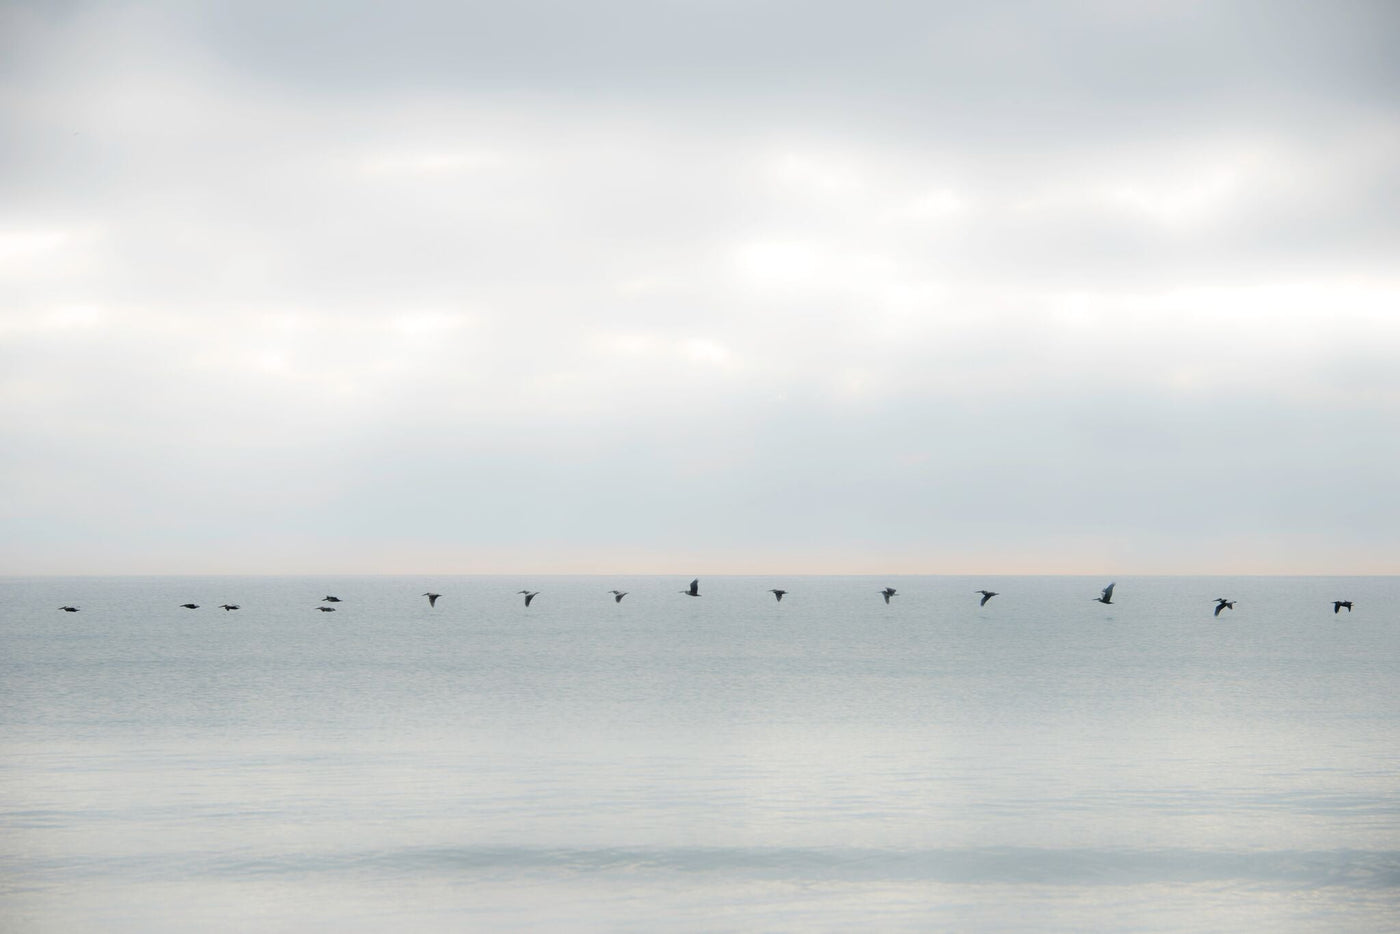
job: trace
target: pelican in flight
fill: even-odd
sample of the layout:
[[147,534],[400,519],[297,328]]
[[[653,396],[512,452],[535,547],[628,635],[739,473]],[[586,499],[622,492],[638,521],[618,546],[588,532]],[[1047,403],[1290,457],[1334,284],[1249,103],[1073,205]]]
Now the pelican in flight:
[[881,591],[886,604],[889,604],[891,596],[897,595],[897,590],[891,587],[887,587]]
[[538,592],[531,592],[527,590],[522,590],[517,592],[524,595],[524,605],[528,608],[533,598],[538,595]]
[[616,603],[620,603],[622,599],[626,596],[628,592],[626,592],[615,590],[608,591],[613,595]]
[[227,611],[240,609],[240,605],[232,604],[224,604],[220,607],[226,611]]
[[698,588],[698,578],[691,581],[688,590],[679,591],[681,593],[694,597],[700,596]]
[[1235,607],[1235,601],[1224,598],[1216,598],[1217,605],[1214,611],[1214,616],[1219,616],[1222,610],[1229,608],[1232,609]]
[[774,595],[777,602],[781,602],[782,598],[787,592],[786,590],[778,589],[771,589],[768,591]]
[[337,608],[328,606],[317,606],[316,609],[322,612],[335,612]]
[[983,606],[993,597],[998,595],[998,592],[994,592],[986,590],[980,590],[975,592],[982,594],[982,598],[978,606]]
[[1104,588],[1100,597],[1094,599],[1098,602],[1108,605],[1112,605],[1112,596],[1116,581]]
[[69,605],[65,605],[58,608],[62,610],[62,611],[71,613],[79,611],[79,608]]
[[342,602],[341,598],[331,595],[327,595],[322,598],[323,602]]
[[427,592],[421,594],[429,599],[430,607],[435,606],[435,602],[441,595],[437,593]]
[[1344,607],[1348,610],[1349,614],[1352,610],[1352,602],[1348,600],[1343,601],[1339,600],[1337,601],[1333,601],[1334,605],[1334,615],[1339,614],[1340,609]]
[[199,604],[189,603],[185,603],[180,605],[182,608],[191,609],[195,609],[199,608]]

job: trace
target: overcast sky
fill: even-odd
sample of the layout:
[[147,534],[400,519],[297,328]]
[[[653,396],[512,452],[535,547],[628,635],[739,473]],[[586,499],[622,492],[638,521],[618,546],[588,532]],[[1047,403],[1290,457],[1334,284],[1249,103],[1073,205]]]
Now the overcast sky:
[[1400,4],[1377,2],[827,2],[711,0],[43,3],[0,4],[0,573],[801,572],[1398,573],[1400,563]]

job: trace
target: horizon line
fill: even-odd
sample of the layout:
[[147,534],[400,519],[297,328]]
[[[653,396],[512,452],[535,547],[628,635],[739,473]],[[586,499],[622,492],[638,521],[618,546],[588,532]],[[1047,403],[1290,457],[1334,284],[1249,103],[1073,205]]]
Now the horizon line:
[[1400,577],[1400,572],[1329,572],[1321,571],[1287,572],[1283,571],[1199,572],[1167,571],[1155,572],[1115,571],[951,571],[929,572],[895,571],[890,572],[776,571],[679,571],[675,572],[506,570],[502,571],[385,571],[373,572],[339,571],[289,572],[243,571],[187,571],[165,572],[130,571],[110,572],[62,572],[0,573],[0,580],[15,580],[35,578],[133,578],[150,577],[191,578],[195,577],[336,578],[356,577],[401,578],[442,577],[446,578],[529,577],[664,578],[683,579],[698,577],[738,578],[743,577],[867,577],[871,578],[930,577],[956,578],[983,577],[1100,578],[1240,577],[1255,578],[1285,577],[1300,578],[1317,577],[1377,578]]

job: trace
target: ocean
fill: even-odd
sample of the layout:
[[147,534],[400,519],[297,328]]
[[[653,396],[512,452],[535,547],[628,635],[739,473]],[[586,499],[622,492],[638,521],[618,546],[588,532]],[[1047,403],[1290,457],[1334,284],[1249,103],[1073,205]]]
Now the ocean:
[[[681,595],[692,576],[0,578],[0,931],[874,931],[1371,932],[1400,929],[1400,578],[1119,577],[1111,607],[1093,601],[1109,580],[1068,577],[701,577],[699,598]],[[333,614],[316,611],[326,593],[342,597]],[[1215,618],[1215,597],[1238,601]],[[978,588],[1000,593],[979,608]],[[517,590],[540,592],[527,609]]]

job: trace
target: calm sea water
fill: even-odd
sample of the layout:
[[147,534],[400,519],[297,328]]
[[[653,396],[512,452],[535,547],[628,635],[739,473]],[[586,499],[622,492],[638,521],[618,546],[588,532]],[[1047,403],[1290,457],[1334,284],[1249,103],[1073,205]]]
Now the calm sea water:
[[[1120,578],[1113,607],[1091,602],[1106,580],[1066,578],[704,578],[699,600],[679,595],[689,578],[0,578],[0,930],[21,931],[590,930],[1378,931],[1400,929],[1400,578]],[[344,598],[335,614],[314,610],[327,592]],[[1236,598],[1237,609],[1212,617],[1214,597]],[[982,609],[972,591],[984,586],[1002,593]],[[1336,598],[1353,599],[1356,611],[1333,615]],[[877,591],[889,583],[901,592],[887,607]],[[514,590],[541,591],[528,611]],[[443,593],[435,610],[419,594]],[[790,590],[777,605],[766,588]],[[631,591],[619,605],[605,591]]]

